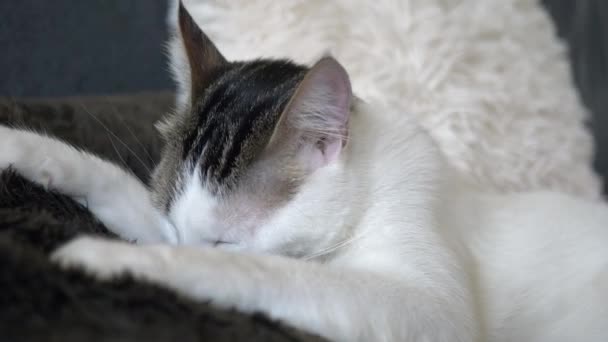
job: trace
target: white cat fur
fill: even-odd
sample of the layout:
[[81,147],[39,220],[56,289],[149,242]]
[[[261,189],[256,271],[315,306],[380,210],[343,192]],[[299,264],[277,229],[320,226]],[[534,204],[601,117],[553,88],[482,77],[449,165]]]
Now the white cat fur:
[[[353,114],[351,128],[352,139],[337,162],[317,171],[296,197],[256,234],[242,236],[239,252],[201,247],[137,246],[88,238],[78,239],[56,252],[54,258],[66,264],[82,264],[103,277],[125,270],[165,285],[193,298],[209,299],[221,306],[233,306],[245,311],[262,311],[273,317],[337,341],[604,341],[608,336],[608,312],[605,305],[608,299],[608,208],[604,205],[555,193],[535,193],[516,195],[494,195],[465,190],[443,173],[441,156],[428,135],[403,113],[380,107],[360,106],[361,110]],[[86,162],[88,155],[71,155],[61,168],[48,166],[54,163],[23,164],[19,152],[31,158],[33,151],[65,155],[74,149],[53,144],[50,138],[3,128],[0,146],[9,146],[11,164],[19,170],[45,170],[25,174],[40,183],[52,179],[52,186],[63,186],[62,179],[78,179],[92,170]],[[84,189],[104,193],[118,205],[111,210],[119,216],[124,209],[120,204],[140,201],[135,192],[122,193],[119,188],[138,181],[127,173],[121,175],[121,186],[111,187],[100,172]],[[298,254],[310,255],[328,249],[327,253],[305,260],[273,255],[291,244],[298,246]],[[333,250],[328,248],[343,240],[350,241]],[[81,192],[80,183],[77,195],[91,196]]]
[[[229,250],[204,247],[155,245],[138,246],[88,238],[78,239],[55,252],[54,258],[65,264],[81,264],[104,277],[126,270],[169,287],[197,299],[209,299],[221,306],[233,306],[244,311],[263,311],[270,316],[337,341],[603,341],[608,340],[608,215],[606,205],[553,193],[532,193],[516,195],[497,195],[469,189],[453,169],[447,167],[429,135],[412,120],[413,112],[388,106],[359,104],[350,121],[350,141],[336,162],[316,171],[291,201],[253,234],[241,234],[239,244],[226,246]],[[123,237],[144,242],[176,242],[188,245],[183,232],[177,235],[152,206],[144,186],[126,171],[47,137],[2,127],[0,131],[0,170],[11,165],[30,179],[84,199],[93,213]],[[195,207],[203,215],[214,206],[203,189],[190,182],[191,199],[178,205]]]

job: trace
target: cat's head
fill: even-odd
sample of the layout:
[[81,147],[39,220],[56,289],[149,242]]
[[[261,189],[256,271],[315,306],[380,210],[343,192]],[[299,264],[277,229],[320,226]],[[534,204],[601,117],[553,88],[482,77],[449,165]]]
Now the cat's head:
[[[297,255],[309,254],[313,245],[318,249],[338,239],[343,215],[340,187],[344,177],[344,153],[347,143],[352,94],[348,75],[342,66],[331,57],[324,57],[311,67],[300,66],[285,60],[258,60],[247,62],[228,62],[179,3],[179,31],[173,41],[174,67],[181,84],[179,97],[184,100],[173,115],[168,116],[158,127],[166,142],[161,161],[152,179],[156,203],[168,214],[179,233],[182,244],[219,244],[240,249]],[[176,55],[183,56],[183,61],[175,60]]]

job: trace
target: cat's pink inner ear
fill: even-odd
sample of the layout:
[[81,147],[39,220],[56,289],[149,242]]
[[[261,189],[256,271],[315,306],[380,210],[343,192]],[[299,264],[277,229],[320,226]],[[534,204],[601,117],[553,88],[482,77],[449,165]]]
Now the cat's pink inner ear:
[[315,64],[306,75],[293,98],[288,110],[289,119],[292,124],[304,137],[305,144],[310,145],[300,151],[305,155],[299,157],[310,160],[309,166],[314,169],[324,166],[334,161],[339,157],[348,136],[348,125],[352,95],[351,85],[347,72],[336,60],[330,57],[325,57]]

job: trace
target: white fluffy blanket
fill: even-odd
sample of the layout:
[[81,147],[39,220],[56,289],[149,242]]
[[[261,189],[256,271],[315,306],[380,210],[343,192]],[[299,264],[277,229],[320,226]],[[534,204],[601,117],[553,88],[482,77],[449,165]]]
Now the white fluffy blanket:
[[[196,0],[183,0],[193,17],[229,59],[239,60],[261,57],[287,57],[302,63],[310,63],[329,52],[345,65],[351,76],[355,93],[364,99],[385,102],[416,118],[435,138],[453,166],[461,170],[471,182],[492,190],[515,191],[538,189],[556,189],[593,198],[600,197],[600,184],[591,167],[593,142],[584,124],[587,114],[574,87],[564,45],[558,40],[550,18],[538,2],[530,0]],[[175,2],[169,18],[170,25],[175,26]]]

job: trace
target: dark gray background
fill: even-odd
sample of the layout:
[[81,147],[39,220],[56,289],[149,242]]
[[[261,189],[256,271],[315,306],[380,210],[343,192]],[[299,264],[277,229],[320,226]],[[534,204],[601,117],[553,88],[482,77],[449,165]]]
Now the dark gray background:
[[145,90],[172,89],[164,54],[166,0],[0,0],[0,96],[53,96],[121,93]]
[[[166,38],[165,26],[166,0],[0,0],[0,96],[40,96],[91,95],[163,90],[169,90],[173,87],[167,69],[163,45]],[[559,34],[569,42],[575,78],[586,104],[593,111],[593,120],[589,123],[597,142],[597,155],[595,166],[602,175],[608,175],[608,75],[607,71],[608,45],[608,25],[604,19],[608,12],[608,2],[603,0],[544,0],[543,2],[557,23]]]
[[608,186],[606,182],[608,175],[608,25],[608,1],[600,0],[543,0],[544,4],[551,14],[557,26],[559,34],[569,43],[572,66],[576,82],[585,103],[592,111],[592,117],[589,125],[596,141],[596,154],[594,165],[605,181],[604,188],[604,193],[608,193]]

